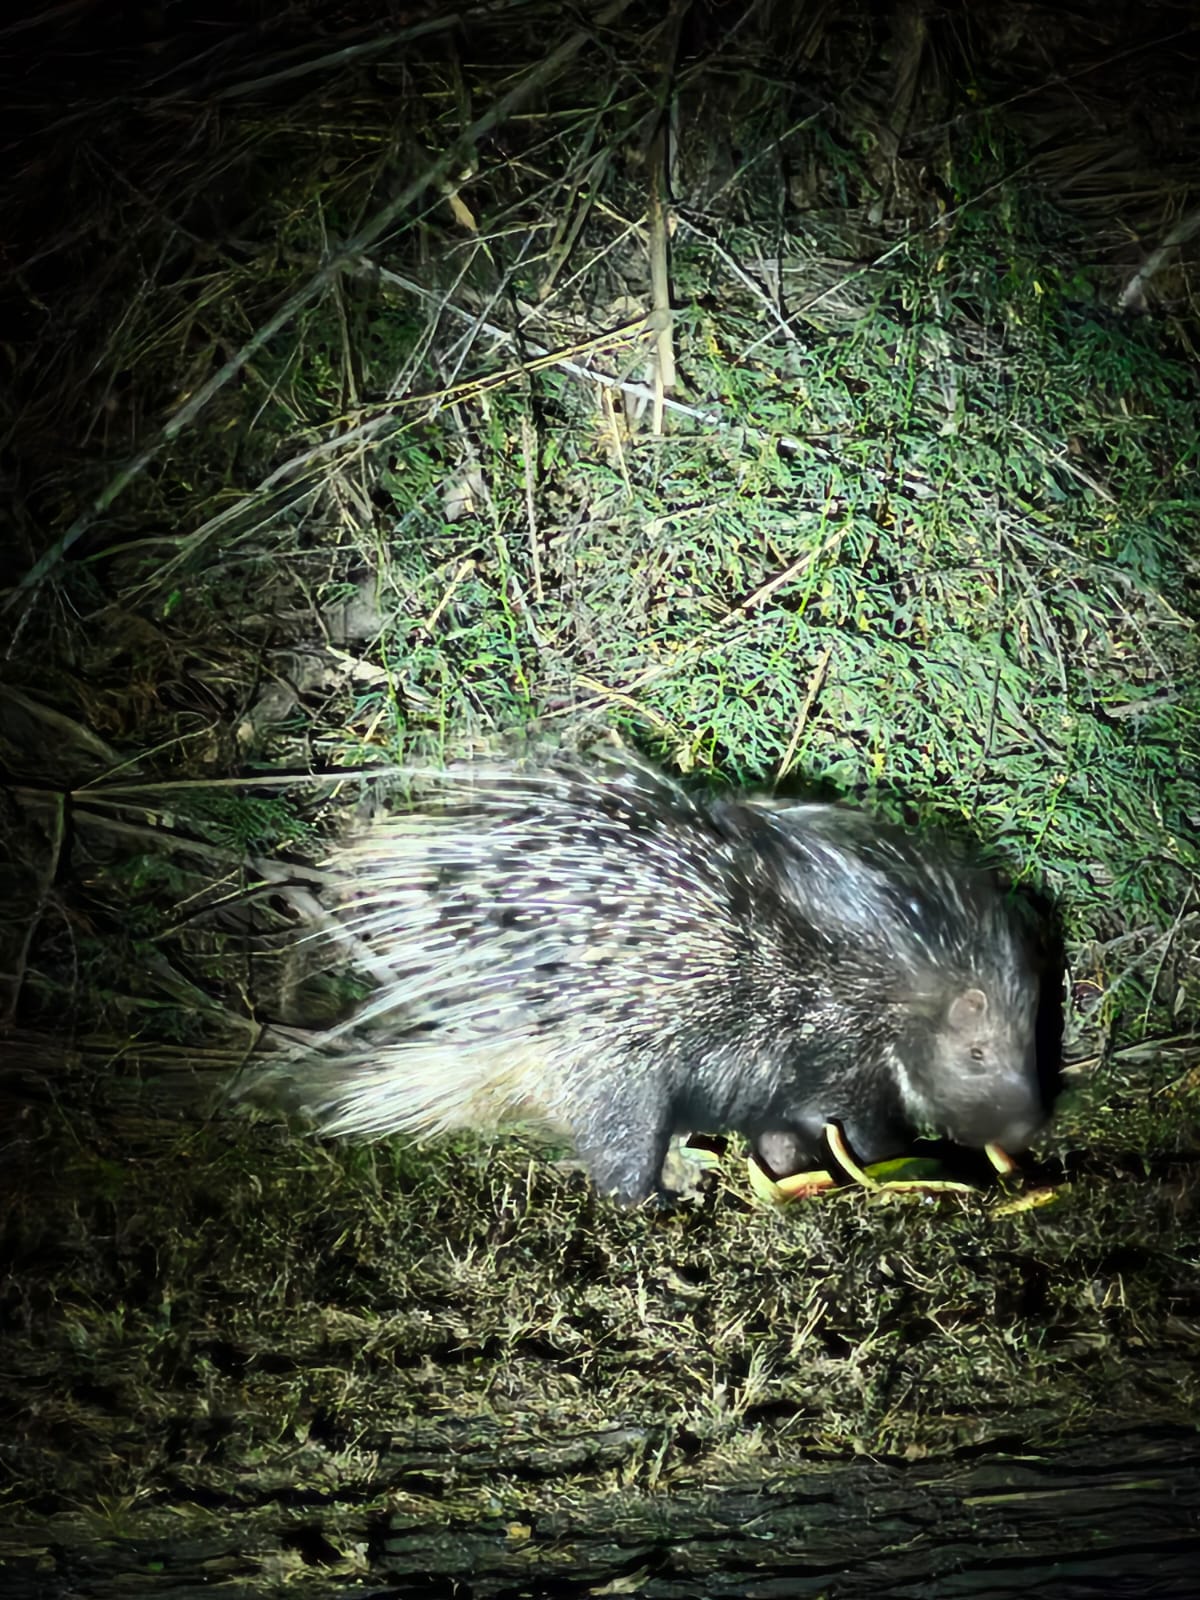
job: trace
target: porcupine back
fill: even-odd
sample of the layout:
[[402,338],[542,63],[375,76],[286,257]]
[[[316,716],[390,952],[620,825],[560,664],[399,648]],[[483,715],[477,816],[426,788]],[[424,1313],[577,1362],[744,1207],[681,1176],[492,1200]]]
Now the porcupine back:
[[800,1158],[815,1150],[825,1120],[841,1121],[864,1160],[892,1152],[917,1127],[939,1128],[970,1143],[1021,1142],[1039,1118],[1031,1056],[1035,981],[1020,932],[1002,898],[984,876],[951,865],[864,816],[830,807],[699,800],[656,773],[607,761],[593,767],[562,761],[541,769],[477,765],[443,775],[427,807],[374,822],[337,855],[341,924],[368,948],[379,987],[309,1083],[307,1096],[331,1132],[361,1135],[491,1127],[531,1115],[567,1132],[601,1188],[635,1200],[655,1188],[671,1131],[739,1129],[753,1138],[783,1132]]

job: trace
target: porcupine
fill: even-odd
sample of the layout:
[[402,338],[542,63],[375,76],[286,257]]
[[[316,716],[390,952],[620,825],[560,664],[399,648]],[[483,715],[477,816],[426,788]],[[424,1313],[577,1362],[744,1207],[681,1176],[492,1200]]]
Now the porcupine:
[[541,768],[472,765],[436,779],[433,807],[374,821],[334,857],[339,923],[368,949],[378,986],[320,1064],[299,1071],[298,1094],[328,1132],[369,1137],[402,1131],[423,1136],[458,1128],[489,1130],[531,1117],[565,1132],[599,1189],[631,1203],[655,1192],[673,1131],[741,1131],[773,1166],[801,1167],[817,1159],[824,1124],[835,1121],[863,1162],[899,1153],[919,1131],[941,1134],[965,1146],[1022,1149],[1044,1118],[1035,1060],[1036,964],[1024,923],[990,877],[899,831],[842,807],[700,798],[643,766],[558,760]]

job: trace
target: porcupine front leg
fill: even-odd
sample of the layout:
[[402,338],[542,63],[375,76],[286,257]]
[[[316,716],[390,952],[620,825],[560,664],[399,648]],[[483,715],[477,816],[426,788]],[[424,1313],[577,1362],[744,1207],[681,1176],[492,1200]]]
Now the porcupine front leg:
[[577,1154],[590,1175],[598,1192],[627,1205],[636,1205],[653,1195],[664,1193],[661,1177],[670,1137],[665,1132],[661,1138],[647,1138],[644,1130],[639,1130],[636,1142],[622,1137],[615,1143],[596,1144],[585,1140],[577,1141]]
[[625,1081],[598,1085],[596,1091],[576,1106],[573,1123],[575,1153],[588,1171],[599,1193],[612,1196],[625,1204],[637,1204],[656,1193],[662,1194],[662,1172],[672,1129],[667,1107],[648,1107],[644,1102],[645,1085],[640,1086],[643,1099],[639,1102],[636,1074],[628,1073]]

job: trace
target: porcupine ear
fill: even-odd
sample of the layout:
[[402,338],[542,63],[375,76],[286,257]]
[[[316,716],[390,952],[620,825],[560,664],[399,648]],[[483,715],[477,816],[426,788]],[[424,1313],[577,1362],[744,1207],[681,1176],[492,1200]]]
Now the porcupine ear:
[[948,1020],[950,1028],[960,1035],[967,1036],[979,1032],[986,1024],[989,1006],[988,998],[985,992],[976,986],[956,994],[949,1007]]

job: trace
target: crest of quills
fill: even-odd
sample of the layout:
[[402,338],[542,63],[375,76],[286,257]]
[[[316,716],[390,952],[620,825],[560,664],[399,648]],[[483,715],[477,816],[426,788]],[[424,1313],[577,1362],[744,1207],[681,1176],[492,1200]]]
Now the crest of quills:
[[431,781],[423,810],[399,812],[371,823],[335,857],[336,919],[368,952],[379,987],[316,1061],[294,1069],[293,1093],[330,1132],[362,1136],[495,1128],[511,1121],[542,1121],[567,1134],[599,1190],[633,1203],[657,1191],[669,1138],[675,1131],[742,1131],[775,1169],[800,1170],[818,1159],[822,1126],[835,1121],[862,1162],[901,1152],[917,1133],[937,1133],[966,1146],[1022,1149],[1044,1119],[1035,1058],[1038,964],[1027,926],[989,876],[861,813],[836,807],[696,797],[650,769],[608,760],[455,767]]

